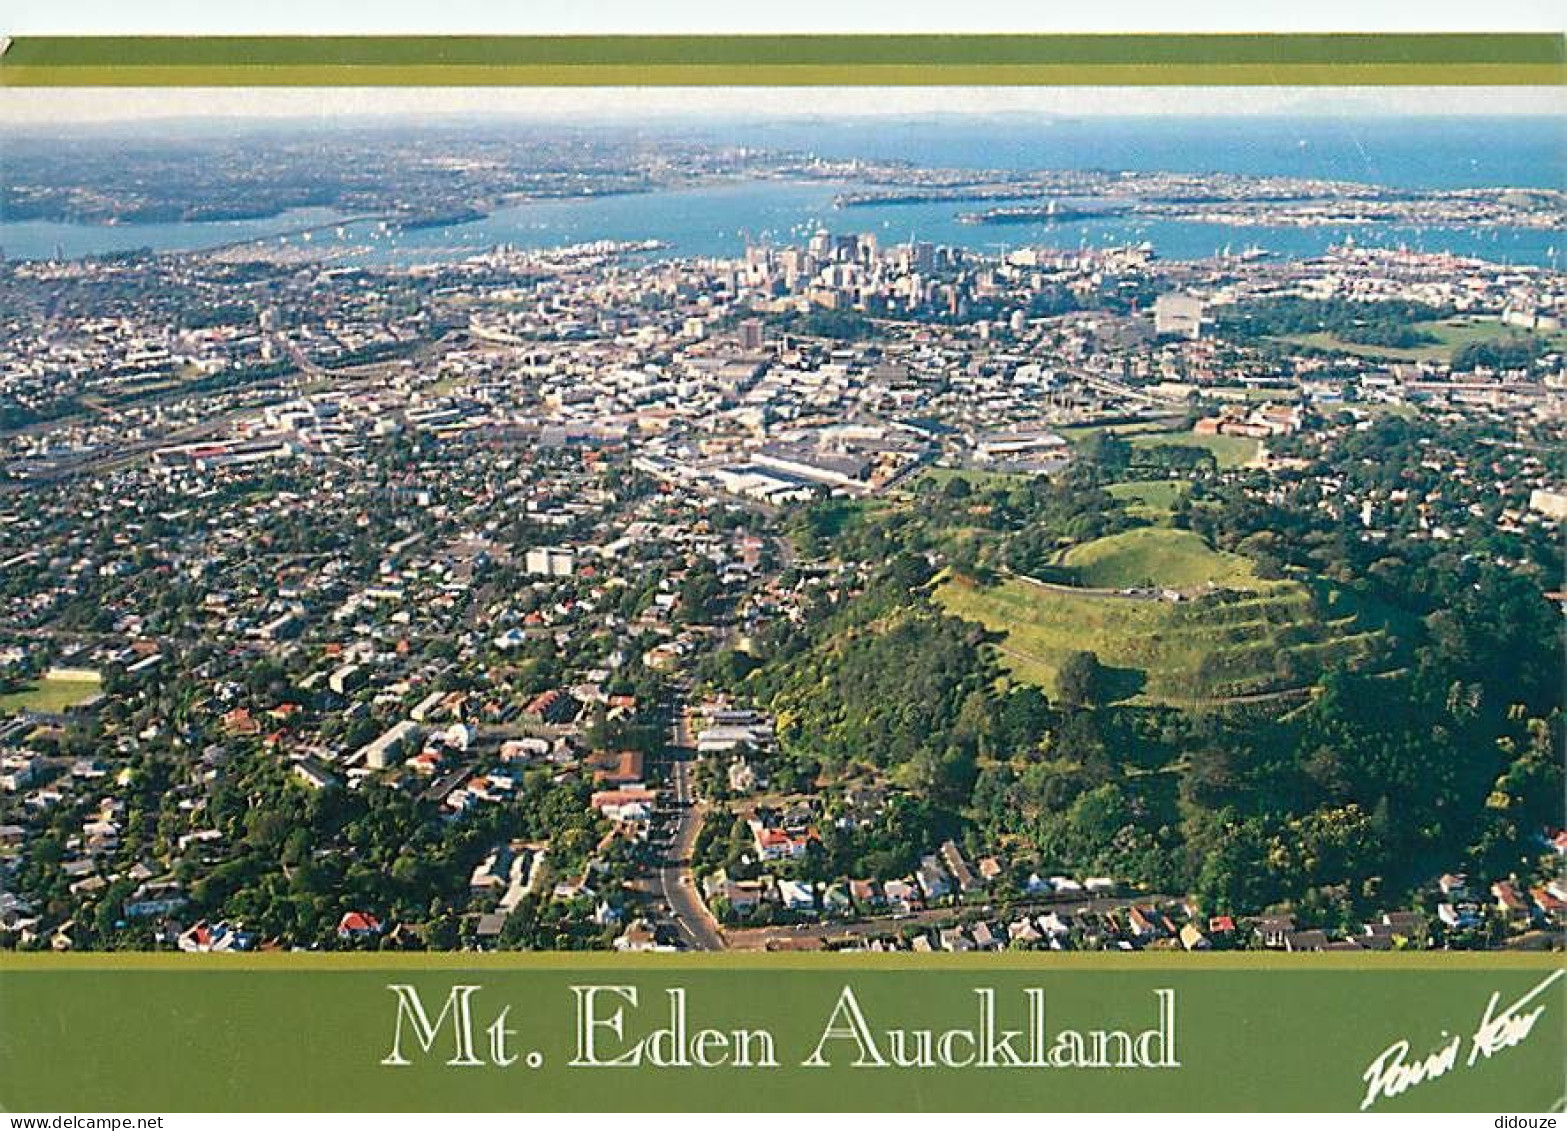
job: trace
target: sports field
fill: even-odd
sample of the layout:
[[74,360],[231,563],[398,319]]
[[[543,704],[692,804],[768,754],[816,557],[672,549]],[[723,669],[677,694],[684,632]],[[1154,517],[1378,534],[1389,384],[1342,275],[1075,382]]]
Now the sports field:
[[16,691],[0,694],[0,715],[7,715],[26,710],[48,713],[59,713],[88,700],[101,691],[102,684],[99,678],[72,678],[44,677]]

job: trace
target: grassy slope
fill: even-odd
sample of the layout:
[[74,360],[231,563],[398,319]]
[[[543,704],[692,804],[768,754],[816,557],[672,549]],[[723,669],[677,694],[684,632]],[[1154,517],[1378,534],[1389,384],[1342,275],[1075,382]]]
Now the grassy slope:
[[1092,650],[1112,671],[1116,697],[1133,702],[1188,705],[1305,687],[1327,665],[1361,662],[1378,649],[1384,634],[1343,606],[1323,615],[1306,584],[1257,579],[1245,559],[1212,551],[1192,532],[1142,529],[1073,548],[1066,556],[1088,561],[1099,584],[1130,570],[1169,586],[1200,585],[1211,577],[1227,588],[1247,591],[1244,597],[1220,603],[1208,599],[1175,603],[1045,587],[1017,577],[986,588],[949,576],[937,589],[937,599],[952,613],[1004,634],[999,659],[1013,677],[1055,692],[1058,667],[1072,651]]
[[1070,548],[1059,557],[1058,564],[1074,571],[1078,584],[1092,588],[1119,588],[1150,584],[1186,590],[1211,584],[1219,587],[1252,590],[1260,585],[1249,561],[1242,557],[1210,549],[1199,534],[1189,531],[1145,526]]

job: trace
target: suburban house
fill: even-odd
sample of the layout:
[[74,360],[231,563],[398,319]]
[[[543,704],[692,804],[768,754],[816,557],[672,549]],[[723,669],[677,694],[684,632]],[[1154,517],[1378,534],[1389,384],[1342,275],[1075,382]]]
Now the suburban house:
[[916,872],[916,880],[927,900],[936,900],[950,893],[952,886],[937,857],[933,855],[928,855],[923,858]]
[[806,854],[812,841],[818,839],[815,829],[808,829],[802,832],[791,831],[784,828],[770,827],[759,819],[753,818],[748,822],[752,832],[756,850],[760,858],[769,861],[800,858]]
[[1496,902],[1496,908],[1510,923],[1517,924],[1526,923],[1532,918],[1532,909],[1527,898],[1520,894],[1511,881],[1498,881],[1491,886],[1491,893]]
[[959,891],[965,895],[981,889],[983,885],[974,874],[955,842],[949,839],[940,846],[938,853],[941,861],[956,883]]
[[381,923],[375,916],[365,912],[349,911],[342,916],[337,927],[337,935],[339,939],[347,941],[357,941],[371,937],[381,932]]
[[564,725],[574,720],[580,711],[582,705],[566,691],[559,689],[552,689],[541,693],[533,698],[524,709],[524,717],[539,724],[556,725]]
[[645,820],[657,800],[658,792],[639,785],[616,789],[596,791],[590,799],[591,807],[598,810],[606,817],[612,820]]

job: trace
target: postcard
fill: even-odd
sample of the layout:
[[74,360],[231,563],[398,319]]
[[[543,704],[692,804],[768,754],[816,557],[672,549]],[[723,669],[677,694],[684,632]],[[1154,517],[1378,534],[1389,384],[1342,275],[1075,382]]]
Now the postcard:
[[1447,34],[946,33],[897,33],[183,37],[15,34],[0,61],[0,1101],[57,1128],[93,1113],[300,1112],[1146,1111],[1559,1112],[1567,1090],[1563,729],[1567,212],[1561,31]]

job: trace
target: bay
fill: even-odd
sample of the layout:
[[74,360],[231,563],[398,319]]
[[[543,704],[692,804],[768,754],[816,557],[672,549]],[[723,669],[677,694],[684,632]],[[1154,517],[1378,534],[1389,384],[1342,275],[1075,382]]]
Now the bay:
[[[261,220],[160,224],[99,225],[0,220],[0,247],[9,258],[79,257],[147,247],[160,252],[189,251],[257,238],[295,245],[306,242],[342,261],[371,265],[434,262],[471,255],[501,244],[528,249],[604,240],[659,240],[673,257],[735,256],[750,243],[800,243],[821,226],[837,232],[873,232],[884,245],[913,239],[995,253],[1021,246],[1100,247],[1147,242],[1165,259],[1191,259],[1255,248],[1283,258],[1313,257],[1342,242],[1471,256],[1501,263],[1561,268],[1567,234],[1559,230],[1386,225],[1236,227],[1168,219],[1102,218],[1047,224],[970,225],[957,218],[979,205],[945,202],[834,209],[833,198],[853,185],[759,180],[651,193],[526,203],[462,225],[401,231],[371,222],[349,222],[322,209],[300,210]],[[1347,116],[1255,119],[1046,119],[1017,117],[692,123],[679,132],[716,144],[742,144],[842,159],[898,160],[926,166],[1002,169],[1116,169],[1345,179],[1405,188],[1504,186],[1561,188],[1566,181],[1562,123],[1556,119],[1386,119]]]
[[77,258],[133,251],[144,247],[158,252],[192,251],[259,239],[336,222],[341,217],[329,209],[311,208],[286,211],[273,216],[238,220],[104,224],[35,220],[0,220],[0,250],[7,259]]
[[664,254],[675,257],[733,257],[743,253],[748,243],[803,244],[820,227],[836,232],[874,233],[882,246],[918,240],[997,254],[1025,245],[1071,249],[1149,243],[1165,259],[1196,259],[1255,247],[1283,258],[1312,258],[1351,238],[1358,245],[1453,253],[1503,263],[1556,267],[1567,247],[1567,233],[1539,229],[1432,227],[1374,224],[1322,226],[1235,226],[1153,218],[1104,218],[1055,223],[984,225],[962,223],[958,217],[976,206],[943,202],[834,208],[833,201],[848,186],[811,182],[754,181],[726,185],[580,200],[528,203],[500,210],[483,220],[443,228],[383,232],[367,222],[346,227],[344,237],[325,232],[316,239],[340,245],[351,260],[368,264],[411,264],[472,255],[499,245],[540,248],[606,240],[634,242],[653,238],[668,245]]

